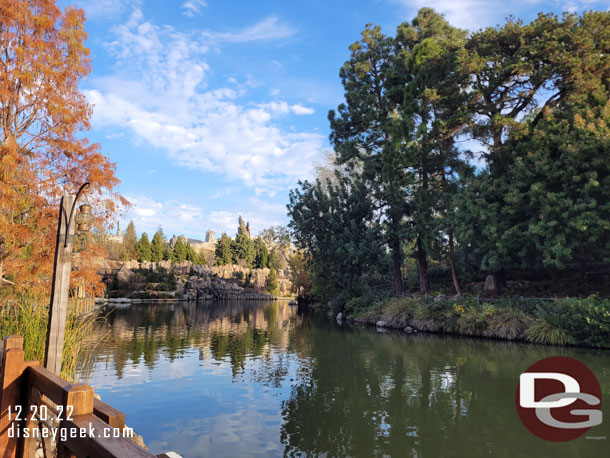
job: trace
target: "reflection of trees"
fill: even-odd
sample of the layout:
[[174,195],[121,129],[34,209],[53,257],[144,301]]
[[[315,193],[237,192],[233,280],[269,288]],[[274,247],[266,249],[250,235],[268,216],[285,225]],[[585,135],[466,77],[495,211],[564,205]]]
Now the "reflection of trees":
[[[290,331],[298,319],[295,309],[282,302],[273,302],[263,305],[251,302],[227,301],[228,302],[170,304],[140,304],[125,308],[119,308],[110,313],[107,320],[107,328],[99,332],[110,332],[110,337],[96,356],[98,362],[112,356],[117,376],[122,378],[125,366],[130,361],[134,366],[142,362],[152,371],[161,354],[172,361],[183,356],[188,349],[199,348],[201,360],[210,355],[217,360],[229,359],[234,376],[244,369],[247,357],[261,357],[269,359],[272,349],[283,350],[289,345]],[[277,367],[271,367],[271,379],[277,378]]]
[[[341,332],[326,321],[305,331],[296,330],[298,341],[300,332],[305,332],[311,354],[309,371],[302,374],[289,399],[283,403],[282,413],[284,421],[281,434],[286,456],[442,456],[545,456],[554,445],[538,440],[522,426],[514,408],[514,396],[519,373],[538,359],[556,353],[553,348],[431,336],[380,335],[355,329]],[[584,456],[582,451],[591,447],[589,456],[594,456],[596,444],[576,442],[561,444],[553,454],[560,456]],[[606,382],[605,392],[610,388],[610,383]]]

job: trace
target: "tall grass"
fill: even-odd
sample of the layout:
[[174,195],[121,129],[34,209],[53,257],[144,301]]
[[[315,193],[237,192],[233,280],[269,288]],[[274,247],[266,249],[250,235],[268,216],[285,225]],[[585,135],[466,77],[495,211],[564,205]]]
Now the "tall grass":
[[353,317],[361,321],[373,323],[377,320],[384,320],[392,327],[410,326],[417,330],[496,338],[511,340],[525,340],[537,343],[560,345],[578,344],[610,349],[610,299],[603,299],[598,297],[559,299],[551,301],[536,301],[536,307],[532,309],[531,304],[511,301],[480,304],[474,297],[464,296],[458,302],[448,301],[431,302],[422,299],[408,298],[376,299],[378,301],[367,301],[369,306],[354,299],[348,303],[357,305],[353,310]]
[[[26,295],[22,295],[17,297],[3,300],[0,309],[0,338],[10,335],[21,335],[24,340],[24,351],[26,360],[36,360],[43,364],[49,311],[48,301],[37,297]],[[82,381],[86,379],[90,367],[91,359],[96,343],[90,340],[100,323],[101,319],[95,311],[82,313],[72,303],[69,308],[66,323],[61,376],[69,381]]]

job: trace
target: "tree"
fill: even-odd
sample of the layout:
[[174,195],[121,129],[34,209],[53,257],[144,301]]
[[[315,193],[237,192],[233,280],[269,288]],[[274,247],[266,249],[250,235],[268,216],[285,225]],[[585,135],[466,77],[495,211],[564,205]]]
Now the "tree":
[[151,245],[151,261],[157,262],[163,260],[164,248],[165,237],[161,227],[159,227],[154,236]]
[[193,262],[193,263],[197,264],[197,254],[190,244],[191,243],[187,241],[185,248],[186,252],[186,260]]
[[362,182],[366,184],[377,201],[377,205],[384,208],[385,224],[384,239],[391,251],[395,292],[400,294],[403,290],[401,241],[406,230],[405,219],[408,212],[405,165],[401,163],[400,144],[393,136],[399,104],[403,101],[403,87],[396,54],[395,41],[382,33],[380,27],[367,24],[360,41],[350,45],[351,57],[340,69],[340,77],[345,90],[345,103],[340,104],[336,112],[331,110],[328,116],[331,128],[330,140],[338,154],[338,163],[347,165],[353,174],[360,172]]
[[137,251],[137,237],[134,223],[131,220],[127,228],[123,239],[122,246],[122,260],[127,261],[136,259],[138,254]]
[[264,243],[263,239],[260,236],[255,239],[254,244],[254,250],[255,254],[254,261],[254,268],[265,268],[269,266],[269,253]]
[[338,185],[328,183],[323,187],[318,180],[314,185],[306,181],[300,184],[299,189],[291,190],[288,211],[291,220],[289,225],[299,248],[308,251],[316,268],[335,288],[350,291],[361,286],[361,279],[376,269],[383,254],[382,242],[378,226],[373,224],[377,217],[370,192],[364,184],[351,178],[338,176]]
[[267,247],[271,247],[275,245],[283,248],[289,246],[291,242],[290,236],[290,232],[283,226],[278,225],[262,230],[258,236],[263,240]]
[[151,244],[145,231],[141,237],[137,244],[136,248],[137,256],[138,261],[142,262],[143,261],[151,261],[152,255]]
[[277,272],[275,269],[271,269],[265,283],[265,292],[272,295],[279,295],[279,289]]
[[[88,75],[90,70],[89,50],[85,47],[84,12],[69,6],[62,12],[52,0],[16,0],[0,5],[0,132],[0,278],[11,279],[12,287],[21,290],[28,289],[30,293],[47,291],[51,272],[59,199],[64,191],[75,192],[83,182],[89,181],[88,199],[96,211],[94,225],[100,228],[113,218],[117,201],[125,203],[113,190],[119,182],[114,173],[115,165],[103,156],[98,145],[91,145],[81,133],[88,129],[92,109],[78,89],[79,81]],[[101,255],[98,245],[92,243],[80,254],[83,259]],[[91,263],[83,262],[78,269],[94,271]],[[77,272],[73,276],[75,282],[81,273]],[[0,287],[10,284],[0,280]],[[91,281],[86,286],[96,286]]]
[[236,265],[240,262],[244,263],[246,267],[252,267],[256,254],[255,247],[251,239],[248,237],[247,232],[242,233],[238,233],[235,239],[232,243],[233,261]]
[[216,261],[216,265],[221,265],[232,264],[234,257],[232,248],[233,244],[231,238],[225,233],[223,233],[220,239],[216,243],[215,251]]
[[187,244],[185,241],[183,236],[179,236],[177,239],[173,248],[173,257],[174,261],[179,262],[184,262],[187,258]]
[[304,298],[308,299],[311,295],[312,285],[311,275],[309,267],[310,258],[300,251],[296,251],[290,258],[288,262],[289,266],[291,285],[291,292],[295,294],[300,298]]

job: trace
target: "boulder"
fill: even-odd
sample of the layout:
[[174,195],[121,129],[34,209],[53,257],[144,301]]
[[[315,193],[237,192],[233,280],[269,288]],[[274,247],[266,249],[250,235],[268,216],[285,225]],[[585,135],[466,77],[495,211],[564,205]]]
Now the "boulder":
[[484,291],[495,291],[495,284],[493,275],[488,275],[485,280],[484,285],[483,287]]
[[408,326],[404,328],[404,331],[407,333],[413,333],[414,331],[414,329],[412,327]]
[[376,322],[376,327],[383,328],[387,327],[387,321],[383,320],[380,320]]
[[341,321],[343,318],[343,313],[341,312],[339,312],[336,317],[337,322],[338,321]]

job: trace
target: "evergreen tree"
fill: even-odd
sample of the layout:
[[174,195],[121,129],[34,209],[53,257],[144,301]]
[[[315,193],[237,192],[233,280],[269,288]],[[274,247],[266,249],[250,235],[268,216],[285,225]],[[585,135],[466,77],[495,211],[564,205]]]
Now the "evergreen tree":
[[279,289],[277,272],[275,269],[271,269],[269,274],[266,280],[265,287],[265,292],[272,295],[279,295]]
[[176,241],[173,250],[173,257],[176,262],[181,262],[187,260],[187,245],[183,237],[179,236]]
[[163,256],[163,260],[168,261],[174,262],[176,260],[175,258],[173,249],[171,248],[169,244],[164,244]]
[[235,239],[232,244],[233,262],[236,264],[242,261],[246,267],[252,267],[256,254],[255,247],[251,239],[248,237],[246,232],[238,233]]
[[151,244],[145,231],[141,237],[137,244],[136,250],[137,252],[137,258],[139,262],[146,261],[152,261],[152,255]]
[[254,242],[254,249],[255,253],[254,262],[254,268],[264,268],[268,267],[269,259],[269,253],[261,237],[257,237]]
[[191,243],[187,241],[186,246],[186,260],[196,263],[197,259],[197,254],[190,244]]
[[165,238],[161,227],[159,227],[154,236],[151,245],[151,257],[152,261],[157,262],[163,260],[164,250],[164,246]]
[[232,264],[234,257],[232,247],[232,241],[230,237],[225,233],[223,233],[220,239],[216,243],[215,251],[216,261],[216,265],[221,265]]
[[122,260],[126,261],[131,260],[135,260],[137,257],[137,239],[135,227],[133,221],[130,221],[125,233],[123,240],[122,247]]

